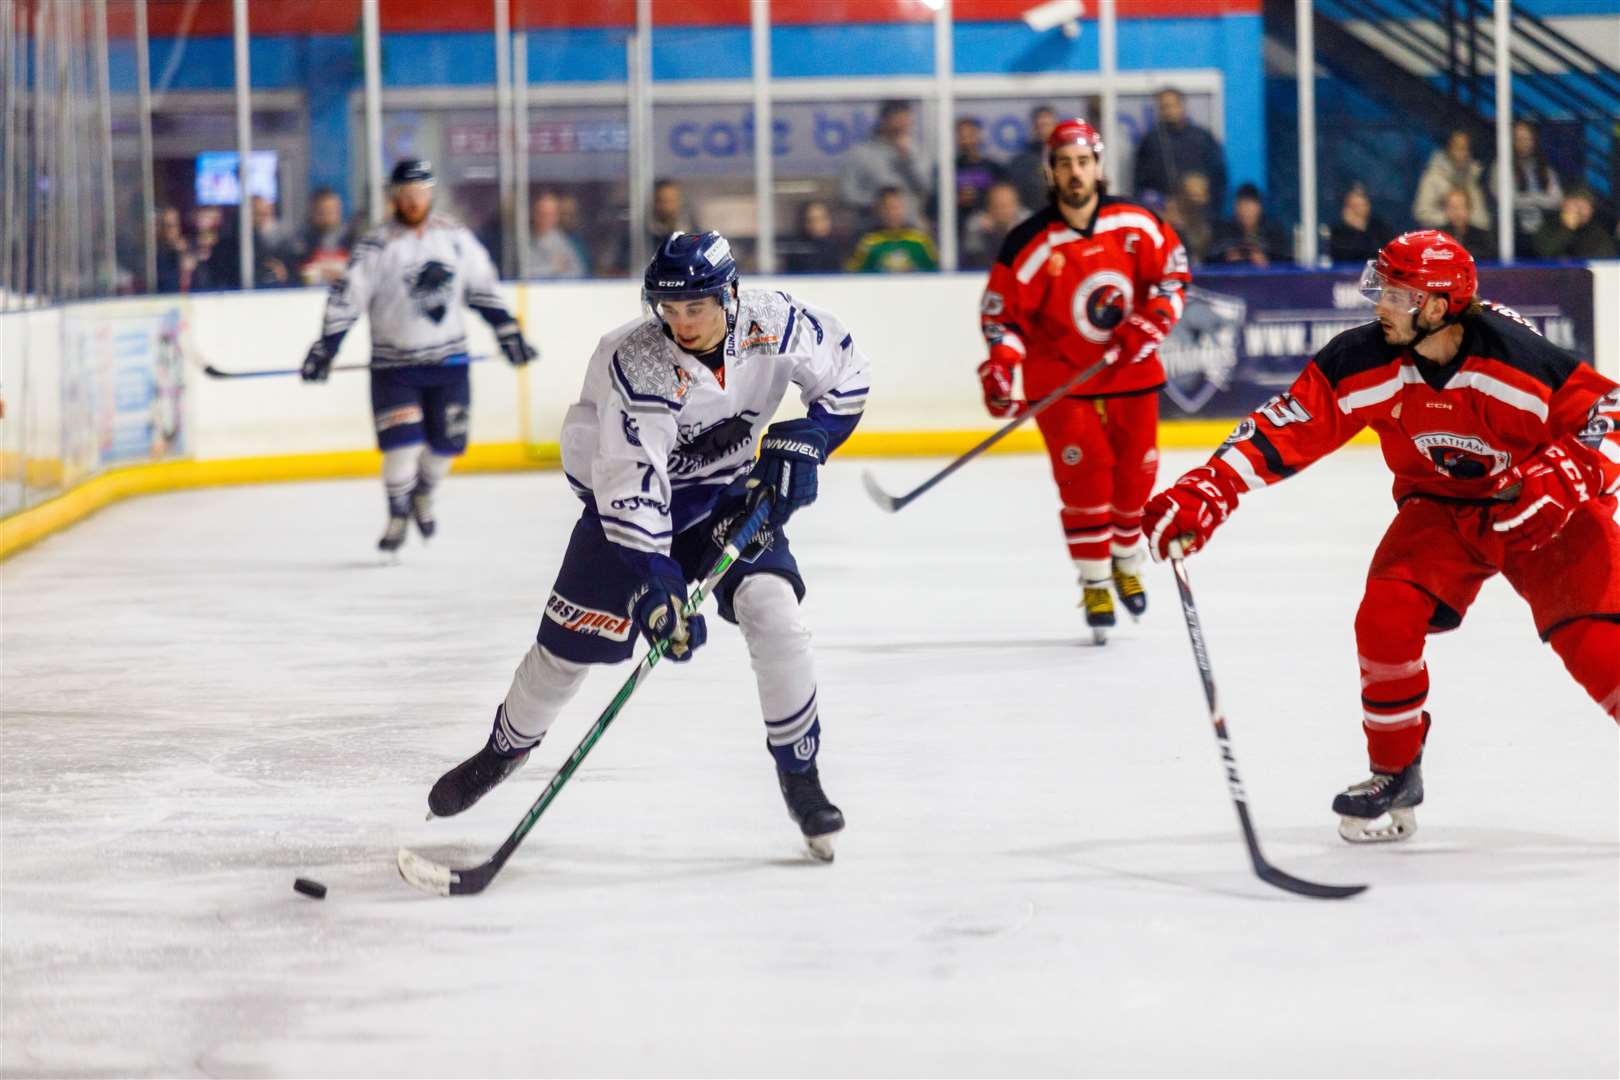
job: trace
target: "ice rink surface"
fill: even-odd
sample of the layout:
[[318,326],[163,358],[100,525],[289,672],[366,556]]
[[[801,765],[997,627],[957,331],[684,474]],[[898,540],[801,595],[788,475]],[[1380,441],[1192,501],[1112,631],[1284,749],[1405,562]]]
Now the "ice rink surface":
[[[810,863],[776,793],[743,642],[725,626],[689,667],[660,666],[487,894],[439,899],[408,888],[393,868],[398,844],[461,863],[482,861],[506,835],[630,669],[597,672],[529,765],[464,816],[424,824],[426,790],[440,772],[476,749],[534,630],[577,508],[560,473],[453,477],[441,496],[441,536],[386,570],[374,562],[383,499],[375,480],[206,490],[122,503],[3,565],[2,967],[5,1076],[897,1075],[1614,1076],[1620,1068],[1620,810],[1616,732],[1535,637],[1527,609],[1500,579],[1489,584],[1461,631],[1431,640],[1433,731],[1418,835],[1404,845],[1354,849],[1336,838],[1330,797],[1365,774],[1352,624],[1367,560],[1393,509],[1377,454],[1352,448],[1246,503],[1190,569],[1260,835],[1274,863],[1316,881],[1372,883],[1351,902],[1301,900],[1259,884],[1246,865],[1168,570],[1150,569],[1151,611],[1098,650],[1083,627],[1043,458],[981,460],[894,518],[868,504],[853,461],[827,468],[820,501],[791,525],[816,632],[826,788],[850,820],[833,866]],[[907,490],[940,461],[869,462],[890,491]],[[298,874],[331,887],[320,903],[291,891]],[[1203,455],[1167,454],[1170,477]]]

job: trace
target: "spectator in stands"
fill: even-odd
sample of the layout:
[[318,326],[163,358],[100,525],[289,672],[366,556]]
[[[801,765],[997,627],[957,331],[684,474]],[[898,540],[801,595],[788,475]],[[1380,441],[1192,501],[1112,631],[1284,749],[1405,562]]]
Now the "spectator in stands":
[[1557,215],[1548,217],[1534,238],[1533,249],[1536,255],[1543,258],[1616,258],[1616,243],[1594,219],[1595,198],[1587,187],[1577,187],[1564,195]]
[[241,284],[239,249],[235,235],[236,212],[227,217],[218,206],[201,206],[192,211],[192,252],[194,260],[189,289],[193,292],[238,289]]
[[346,224],[341,196],[330,187],[321,187],[312,194],[308,223],[302,238],[303,252],[298,274],[305,285],[328,286],[342,277],[348,262],[353,236]]
[[991,185],[986,194],[984,208],[969,219],[963,234],[960,263],[963,269],[987,269],[994,262],[1008,233],[1029,215],[1029,211],[1020,203],[1016,185],[1003,179]]
[[1237,189],[1234,199],[1234,217],[1216,225],[1209,261],[1263,267],[1275,264],[1289,264],[1293,262],[1291,244],[1283,229],[1265,217],[1262,194],[1256,185],[1246,182]]
[[986,196],[991,186],[1004,178],[1005,170],[1000,164],[986,157],[983,152],[983,130],[979,120],[964,116],[957,121],[956,133],[957,139],[956,173],[957,195],[957,223],[959,235],[965,235],[967,221],[985,207]]
[[190,291],[192,274],[197,263],[184,232],[181,212],[174,207],[166,206],[159,210],[156,220],[156,279],[154,291],[160,293],[182,293]]
[[[1558,213],[1563,201],[1563,192],[1556,171],[1551,168],[1539,145],[1539,139],[1535,126],[1521,119],[1513,124],[1512,137],[1514,184],[1515,253],[1526,254],[1531,253],[1534,238],[1548,218]],[[1489,184],[1492,195],[1499,198],[1496,188],[1496,174],[1494,168],[1490,172]]]
[[299,246],[291,231],[280,219],[272,202],[261,196],[252,196],[250,205],[254,234],[254,285],[259,288],[282,287],[298,284],[294,278],[294,269],[301,260]]
[[1340,218],[1330,229],[1328,253],[1333,263],[1362,263],[1377,256],[1379,249],[1396,235],[1384,221],[1374,215],[1371,200],[1364,185],[1356,181],[1349,187],[1342,200]]
[[828,274],[841,272],[843,268],[843,245],[839,243],[834,233],[831,208],[824,200],[812,199],[802,204],[799,211],[797,235],[781,244],[784,268],[787,272]]
[[581,248],[577,241],[562,229],[560,201],[556,193],[549,190],[542,190],[531,203],[530,226],[527,257],[527,276],[532,279],[580,278],[586,276],[586,265]]
[[1032,210],[1043,208],[1048,204],[1050,197],[1049,185],[1045,172],[1046,142],[1057,124],[1056,111],[1049,105],[1042,104],[1032,108],[1030,115],[1030,140],[1022,151],[1010,160],[1006,168],[1006,177],[1016,185],[1020,204]]
[[890,185],[880,190],[876,207],[877,227],[861,237],[846,266],[848,270],[856,272],[899,272],[932,271],[939,267],[934,242],[928,234],[913,226],[904,191]]
[[692,216],[686,207],[683,187],[677,180],[663,178],[655,181],[650,216],[646,229],[649,251],[655,251],[674,232],[695,232],[695,226]]
[[[913,106],[905,100],[887,100],[880,105],[879,117],[871,138],[852,147],[847,155],[840,180],[840,199],[857,214],[870,215],[880,200],[880,192],[887,187],[897,190],[904,201],[907,220],[917,221],[932,195],[932,170],[919,160],[915,144]],[[873,220],[868,216],[862,218],[864,223]]]
[[1163,215],[1174,228],[1181,239],[1191,262],[1197,264],[1205,262],[1213,243],[1214,227],[1211,217],[1211,197],[1208,178],[1202,172],[1192,171],[1181,174],[1179,190],[1164,204]]
[[1155,123],[1143,135],[1137,147],[1134,168],[1134,190],[1139,197],[1146,191],[1155,191],[1167,198],[1179,192],[1181,177],[1189,172],[1201,172],[1207,177],[1211,205],[1218,210],[1225,205],[1227,174],[1222,148],[1210,132],[1189,122],[1186,116],[1185,99],[1179,90],[1167,87],[1157,92]]
[[570,192],[558,192],[558,224],[563,231],[575,240],[584,263],[586,276],[592,273],[593,261],[590,247],[584,239],[587,234],[581,225],[582,213],[578,196]]
[[1444,220],[1439,227],[1450,234],[1478,261],[1496,261],[1499,254],[1495,237],[1492,233],[1474,224],[1472,197],[1465,188],[1456,188],[1447,194],[1443,203]]
[[1480,182],[1483,166],[1472,157],[1471,139],[1467,131],[1459,129],[1451,132],[1443,149],[1434,152],[1419,182],[1412,206],[1412,216],[1419,225],[1429,228],[1446,228],[1445,202],[1450,191],[1461,187],[1468,195],[1472,210],[1471,223],[1482,230],[1489,229],[1490,223]]

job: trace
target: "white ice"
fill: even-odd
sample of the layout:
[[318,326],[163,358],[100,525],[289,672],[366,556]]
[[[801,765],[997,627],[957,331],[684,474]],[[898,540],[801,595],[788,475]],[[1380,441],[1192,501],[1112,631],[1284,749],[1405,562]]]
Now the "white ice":
[[[1259,883],[1246,865],[1168,570],[1152,568],[1150,613],[1095,649],[1082,625],[1042,458],[981,460],[893,518],[869,505],[857,474],[866,463],[896,492],[939,468],[940,461],[843,462],[827,468],[821,501],[792,525],[816,634],[827,790],[850,820],[834,865],[810,863],[776,793],[744,647],[726,626],[688,668],[661,665],[485,895],[435,898],[408,888],[393,867],[398,844],[461,863],[479,862],[503,839],[630,669],[598,670],[532,763],[465,816],[423,823],[426,791],[437,774],[477,748],[536,623],[578,506],[558,473],[452,477],[441,498],[441,536],[382,570],[370,552],[382,522],[380,485],[361,481],[206,490],[124,502],[3,566],[3,1046],[4,1075],[817,1075],[1614,1076],[1620,1069],[1620,870],[1616,730],[1569,678],[1505,583],[1490,583],[1462,630],[1431,641],[1433,732],[1418,836],[1403,845],[1355,849],[1336,838],[1331,795],[1366,773],[1351,625],[1367,561],[1393,506],[1375,453],[1353,448],[1247,503],[1190,569],[1260,835],[1271,860],[1300,877],[1373,886],[1351,902],[1300,900]],[[331,886],[321,903],[291,891],[298,874]],[[1203,455],[1179,453],[1163,464],[1171,476]]]

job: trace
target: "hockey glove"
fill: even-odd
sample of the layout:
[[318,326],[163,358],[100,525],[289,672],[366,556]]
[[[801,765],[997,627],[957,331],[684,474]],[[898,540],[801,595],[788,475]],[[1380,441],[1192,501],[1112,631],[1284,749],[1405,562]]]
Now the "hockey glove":
[[686,583],[678,565],[669,556],[653,555],[650,559],[650,578],[631,596],[630,609],[635,623],[648,642],[653,645],[667,638],[670,644],[665,654],[673,662],[689,661],[694,651],[706,643],[706,624],[703,615],[695,614],[688,618],[681,614],[688,596]]
[[1505,496],[1518,486],[1517,497],[1492,507],[1490,513],[1493,531],[1504,534],[1509,544],[1535,550],[1552,541],[1565,526],[1579,505],[1601,490],[1601,474],[1580,458],[1585,449],[1554,443],[1502,475],[1497,490]]
[[754,491],[753,500],[768,498],[772,507],[765,524],[780,529],[797,510],[814,502],[818,493],[818,468],[826,459],[827,431],[812,420],[806,418],[772,424],[762,439],[760,456],[750,474],[747,486]]
[[333,359],[333,352],[324,339],[314,343],[307,354],[300,371],[301,379],[306,382],[324,382],[328,379]]
[[1150,498],[1144,508],[1143,527],[1151,554],[1157,562],[1170,558],[1170,543],[1181,539],[1183,554],[1190,555],[1203,547],[1217,527],[1226,520],[1239,501],[1237,488],[1230,479],[1215,467],[1205,465],[1190,470],[1169,487]]
[[1019,415],[1027,408],[1026,403],[1012,399],[1013,379],[1012,366],[1003,359],[993,356],[976,369],[980,379],[986,409],[991,417],[999,419],[1009,419]]
[[498,344],[508,362],[514,366],[523,366],[537,358],[537,351],[524,339],[516,321],[503,324],[496,332]]
[[1157,350],[1166,337],[1166,330],[1151,319],[1138,312],[1128,317],[1115,332],[1106,355],[1112,364],[1129,365],[1142,361]]

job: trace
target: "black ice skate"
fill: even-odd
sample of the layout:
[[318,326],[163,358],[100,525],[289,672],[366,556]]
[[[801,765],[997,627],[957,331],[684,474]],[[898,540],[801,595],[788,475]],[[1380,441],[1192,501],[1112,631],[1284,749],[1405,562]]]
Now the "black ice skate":
[[1108,630],[1116,624],[1115,609],[1107,580],[1098,582],[1082,581],[1083,592],[1080,606],[1085,609],[1087,625],[1091,628],[1094,644],[1101,645],[1106,643]]
[[813,765],[803,772],[791,773],[778,769],[779,784],[790,816],[800,827],[812,855],[823,861],[832,861],[834,857],[833,839],[844,827],[844,818],[840,810],[828,800],[821,787],[817,767]]
[[423,539],[428,540],[433,536],[436,529],[436,521],[433,508],[433,488],[420,478],[410,494],[410,512]]
[[386,561],[390,561],[396,557],[407,536],[410,506],[408,497],[392,497],[388,499],[389,517],[384,533],[378,542],[378,550]]
[[[1335,797],[1331,809],[1342,816],[1338,831],[1342,838],[1351,843],[1389,842],[1405,839],[1416,831],[1415,815],[1411,809],[1423,802],[1423,791],[1420,754],[1418,759],[1398,773],[1375,771],[1369,779],[1350,787]],[[1380,821],[1387,816],[1387,822]]]
[[470,758],[450,770],[435,783],[428,797],[429,817],[449,817],[468,809],[514,771],[525,763],[529,755],[528,749],[512,755],[502,754],[496,750],[491,741]]
[[1140,576],[1142,554],[1138,554],[1124,558],[1115,558],[1113,562],[1112,577],[1114,588],[1121,602],[1134,621],[1146,612],[1148,598]]

